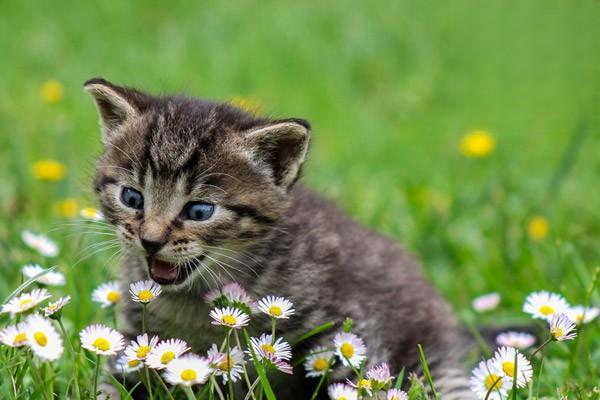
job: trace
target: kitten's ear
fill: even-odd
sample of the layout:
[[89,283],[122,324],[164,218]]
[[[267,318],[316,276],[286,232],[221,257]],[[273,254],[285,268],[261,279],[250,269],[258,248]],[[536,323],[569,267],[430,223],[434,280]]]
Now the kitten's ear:
[[273,177],[276,184],[286,189],[294,183],[298,176],[306,155],[311,135],[310,124],[306,121],[299,119],[273,121],[270,125],[256,128],[247,132],[246,140],[253,158],[261,165],[265,166]]
[[141,113],[147,108],[151,101],[151,97],[134,89],[118,86],[111,83],[101,78],[95,78],[89,80],[84,83],[84,87],[94,98],[101,121],[102,129],[102,138],[103,142],[108,142],[122,124],[129,119]]

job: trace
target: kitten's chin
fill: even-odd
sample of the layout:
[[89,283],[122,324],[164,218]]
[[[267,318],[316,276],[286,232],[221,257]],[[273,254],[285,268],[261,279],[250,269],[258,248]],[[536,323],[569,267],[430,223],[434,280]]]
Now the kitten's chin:
[[162,285],[177,285],[183,283],[189,276],[195,267],[188,266],[186,267],[165,261],[155,257],[147,258],[148,268],[151,279]]

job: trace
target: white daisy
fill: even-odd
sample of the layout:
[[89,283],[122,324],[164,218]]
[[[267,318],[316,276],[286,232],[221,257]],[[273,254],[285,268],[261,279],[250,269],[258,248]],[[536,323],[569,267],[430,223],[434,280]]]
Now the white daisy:
[[26,331],[27,327],[25,323],[22,322],[15,325],[9,326],[0,331],[0,342],[7,346],[12,347],[18,347],[23,346],[27,344],[27,335]]
[[564,314],[554,314],[549,322],[549,326],[550,332],[553,338],[558,341],[563,341],[572,339],[577,336],[576,325]]
[[131,358],[124,354],[117,359],[116,364],[116,370],[124,374],[129,374],[139,370],[143,367],[143,361],[136,358]]
[[148,354],[146,358],[146,364],[151,368],[159,370],[165,368],[169,363],[178,358],[190,349],[190,348],[185,341],[178,339],[171,339],[162,341],[155,346]]
[[[61,272],[55,271],[50,271],[37,278],[36,277],[36,282],[46,285],[51,286],[63,286],[65,283],[65,276]],[[28,280],[43,272],[47,270],[46,269],[36,264],[29,264],[22,267],[22,273]]]
[[340,383],[334,383],[328,387],[328,394],[331,400],[358,400],[358,394],[356,390],[352,387],[346,384]]
[[600,308],[594,307],[587,307],[580,305],[571,307],[567,312],[569,319],[577,324],[585,324],[590,322],[600,315]]
[[535,318],[549,320],[553,314],[558,314],[565,313],[569,310],[569,305],[565,299],[561,295],[544,291],[532,292],[526,299],[524,304],[523,311],[531,315]]
[[389,367],[385,362],[380,364],[372,367],[367,370],[366,377],[376,383],[380,386],[385,385],[390,382],[393,378],[390,373]]
[[60,298],[58,300],[54,302],[50,302],[46,307],[42,308],[45,317],[50,317],[54,315],[54,316],[58,317],[60,316],[60,312],[65,305],[69,304],[71,300],[71,296],[68,296]]
[[54,242],[44,235],[40,234],[36,234],[28,230],[24,230],[21,235],[22,240],[31,248],[37,251],[42,255],[46,257],[56,257],[59,252],[58,247],[55,242]]
[[49,320],[37,314],[29,316],[25,322],[26,326],[27,344],[32,350],[35,355],[44,360],[53,361],[59,358],[63,353],[63,343],[62,338],[50,320]]
[[3,305],[0,313],[5,313],[9,312],[13,316],[16,314],[24,312],[29,310],[35,307],[52,296],[46,289],[35,289],[30,292],[21,294],[21,295],[13,298],[7,303]]
[[499,305],[500,301],[500,294],[495,292],[491,293],[477,297],[472,302],[472,306],[476,311],[481,312],[489,311],[495,309]]
[[160,285],[151,280],[147,280],[135,282],[130,284],[129,288],[129,292],[133,301],[141,303],[146,304],[152,301],[161,294],[162,289]]
[[506,378],[501,369],[491,360],[486,361],[481,361],[476,368],[472,371],[472,375],[470,381],[470,389],[477,394],[480,399],[484,399],[488,391],[493,387],[488,398],[490,400],[501,400],[506,399],[507,392],[511,387],[511,380]]
[[118,282],[114,281],[111,282],[103,283],[93,291],[92,296],[93,301],[99,303],[104,308],[116,305],[121,299],[122,295],[119,286]]
[[245,313],[237,308],[231,307],[227,307],[225,308],[216,308],[210,311],[210,316],[213,320],[211,323],[214,325],[219,325],[226,326],[232,328],[240,328],[248,325],[249,321],[249,316]]
[[188,354],[169,363],[164,374],[165,380],[172,385],[178,385],[191,386],[197,384],[202,384],[207,381],[212,371],[207,360],[194,354]]
[[363,340],[354,334],[345,332],[339,332],[334,338],[335,352],[344,366],[352,366],[355,368],[359,368],[361,363],[366,357],[366,347]]
[[259,301],[258,306],[259,310],[268,315],[272,318],[281,319],[286,319],[293,315],[295,311],[292,303],[288,300],[282,297],[269,296],[264,298]]
[[[291,359],[291,346],[281,338],[277,338],[274,342],[271,334],[262,334],[259,338],[253,337],[250,340],[250,344],[258,360],[265,361],[275,368],[287,374],[292,374],[292,366],[287,361]],[[247,351],[247,352],[252,359],[252,351]]]
[[366,394],[368,398],[373,396],[374,383],[371,379],[362,378],[358,380],[356,384],[352,382],[349,380],[347,380],[348,384],[354,388],[360,393],[358,394]]
[[141,361],[145,360],[148,355],[157,345],[159,341],[159,337],[155,336],[149,339],[148,334],[140,335],[127,346],[124,353],[128,360],[132,360],[136,359]]
[[388,389],[386,400],[408,400],[408,394],[405,392],[401,390],[397,389],[390,389],[389,391]]
[[124,348],[124,339],[122,334],[115,330],[106,326],[98,324],[94,324],[87,327],[80,332],[80,336],[81,346],[86,349],[99,355],[113,355],[120,351]]
[[500,346],[504,346],[513,347],[522,350],[526,349],[534,345],[536,341],[536,337],[530,334],[522,332],[518,332],[508,331],[499,334],[496,338],[496,343]]
[[[323,375],[327,372],[330,360],[334,354],[333,351],[328,350],[324,347],[320,347],[313,350],[310,355],[307,356],[303,364],[306,371],[307,371],[306,376],[309,377],[319,377]],[[333,360],[332,363],[333,366]]]
[[80,210],[80,215],[82,218],[94,221],[100,221],[104,220],[104,216],[103,215],[100,211],[95,208],[91,207],[85,207]]
[[210,366],[214,369],[217,376],[221,375],[224,383],[227,383],[230,376],[232,382],[236,382],[240,377],[243,372],[243,365],[245,364],[243,351],[236,346],[231,349],[229,353],[229,359],[226,352],[220,352],[214,343],[207,353]]
[[[532,377],[533,372],[531,364],[524,355],[514,348],[510,347],[502,347],[497,349],[492,360],[511,382],[517,376],[517,387],[524,387],[528,384]],[[515,368],[515,355],[516,353],[517,360],[516,371]]]

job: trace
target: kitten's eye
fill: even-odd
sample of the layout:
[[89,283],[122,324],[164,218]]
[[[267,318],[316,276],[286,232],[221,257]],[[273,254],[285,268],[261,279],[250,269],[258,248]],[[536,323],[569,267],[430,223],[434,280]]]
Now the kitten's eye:
[[205,203],[189,203],[186,207],[185,214],[188,219],[196,221],[204,221],[208,219],[213,215],[215,206],[213,204]]
[[127,187],[123,187],[121,195],[121,200],[123,204],[131,208],[139,210],[143,209],[144,203],[143,195],[138,191],[134,189]]

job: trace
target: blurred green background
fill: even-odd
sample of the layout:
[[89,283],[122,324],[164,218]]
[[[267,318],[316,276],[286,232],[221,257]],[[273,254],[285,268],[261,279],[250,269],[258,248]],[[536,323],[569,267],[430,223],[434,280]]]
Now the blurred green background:
[[[94,158],[100,150],[96,111],[81,85],[86,79],[97,76],[157,93],[183,93],[220,100],[243,99],[265,113],[279,117],[304,117],[314,125],[314,140],[306,171],[306,183],[337,202],[358,220],[401,241],[420,258],[433,281],[457,308],[467,308],[473,296],[492,290],[504,294],[502,314],[508,319],[521,318],[520,308],[525,295],[536,288],[562,291],[572,303],[583,303],[593,267],[598,263],[599,203],[600,3],[595,0],[468,1],[326,2],[319,1],[289,2],[265,0],[258,2],[61,1],[6,1],[1,4],[0,27],[0,232],[6,264],[26,263],[18,236],[23,227],[49,233],[64,246],[74,246],[61,230],[53,231],[65,218],[56,215],[56,200],[75,197],[83,204],[93,204],[90,179]],[[494,152],[482,158],[466,158],[460,151],[461,138],[473,129],[484,130],[496,140]],[[66,178],[58,182],[44,182],[31,178],[31,163],[49,157],[67,164]],[[536,240],[527,235],[528,220],[539,214],[548,224],[549,232]],[[65,89],[58,99],[43,98],[42,87],[52,79]],[[110,271],[96,271],[92,260],[84,268],[89,277],[110,275]],[[66,252],[60,263],[66,267],[73,263],[75,252]],[[9,279],[1,291],[8,293],[12,283]]]

